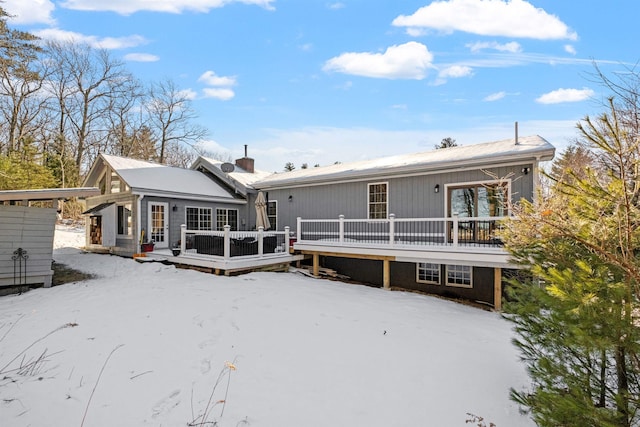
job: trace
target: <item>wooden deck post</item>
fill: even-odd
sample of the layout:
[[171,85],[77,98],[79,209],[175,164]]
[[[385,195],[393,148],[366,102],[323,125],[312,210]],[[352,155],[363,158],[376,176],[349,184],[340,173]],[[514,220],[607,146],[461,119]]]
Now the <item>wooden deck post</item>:
[[319,275],[319,255],[318,253],[314,253],[313,256],[313,275],[316,277],[320,276]]
[[501,268],[494,268],[494,308],[496,311],[500,311],[502,307],[501,308],[502,303],[501,298],[502,300],[502,275]]
[[390,288],[390,262],[388,259],[384,259],[383,262],[383,288],[389,290]]

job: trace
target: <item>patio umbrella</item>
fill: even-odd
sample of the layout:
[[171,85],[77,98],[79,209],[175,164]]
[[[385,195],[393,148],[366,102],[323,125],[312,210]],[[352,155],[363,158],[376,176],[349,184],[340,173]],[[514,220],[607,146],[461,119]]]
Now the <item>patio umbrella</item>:
[[270,228],[270,223],[267,214],[267,203],[264,196],[263,192],[259,191],[255,202],[256,214],[256,228],[262,227],[266,230]]

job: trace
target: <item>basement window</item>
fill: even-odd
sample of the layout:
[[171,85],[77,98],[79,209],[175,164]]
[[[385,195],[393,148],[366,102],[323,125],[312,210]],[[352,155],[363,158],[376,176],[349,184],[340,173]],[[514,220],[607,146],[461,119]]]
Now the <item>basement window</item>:
[[472,279],[472,267],[463,265],[446,265],[446,286],[473,288]]

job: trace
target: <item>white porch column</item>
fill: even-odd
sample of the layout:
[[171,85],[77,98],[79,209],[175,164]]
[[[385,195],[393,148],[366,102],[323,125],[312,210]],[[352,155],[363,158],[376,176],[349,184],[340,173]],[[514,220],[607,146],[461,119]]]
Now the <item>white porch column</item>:
[[344,220],[345,218],[343,214],[339,215],[339,241],[341,244],[344,243]]
[[229,260],[230,256],[230,232],[231,226],[227,224],[228,225],[224,225],[224,258]]
[[181,228],[180,248],[181,254],[185,254],[186,250],[186,224],[181,224],[180,228]]

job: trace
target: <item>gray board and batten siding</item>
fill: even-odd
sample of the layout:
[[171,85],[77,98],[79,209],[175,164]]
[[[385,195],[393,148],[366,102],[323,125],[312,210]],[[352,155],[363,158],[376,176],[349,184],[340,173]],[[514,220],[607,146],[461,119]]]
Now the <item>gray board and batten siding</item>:
[[[9,286],[43,284],[47,287],[51,285],[52,277],[52,256],[55,224],[57,212],[52,208],[35,208],[23,206],[0,205],[0,286]],[[18,248],[26,251],[27,258],[22,260],[22,275],[19,270],[21,259],[12,260]]]
[[[510,184],[510,200],[515,203],[522,198],[532,200],[534,190],[533,173],[523,174],[523,168],[533,169],[532,163],[524,163],[516,165],[490,168],[467,169],[453,172],[422,174],[418,175],[362,178],[356,181],[350,181],[284,188],[263,188],[269,201],[277,200],[278,229],[282,229],[287,224],[294,231],[297,217],[308,219],[337,219],[340,214],[349,219],[363,219],[368,217],[368,185],[383,182],[388,183],[388,214],[394,213],[397,218],[431,218],[448,216],[445,207],[447,185],[457,185],[461,183],[494,181],[497,176],[499,180],[508,176],[504,181]],[[439,191],[435,192],[436,185],[440,186]]]

